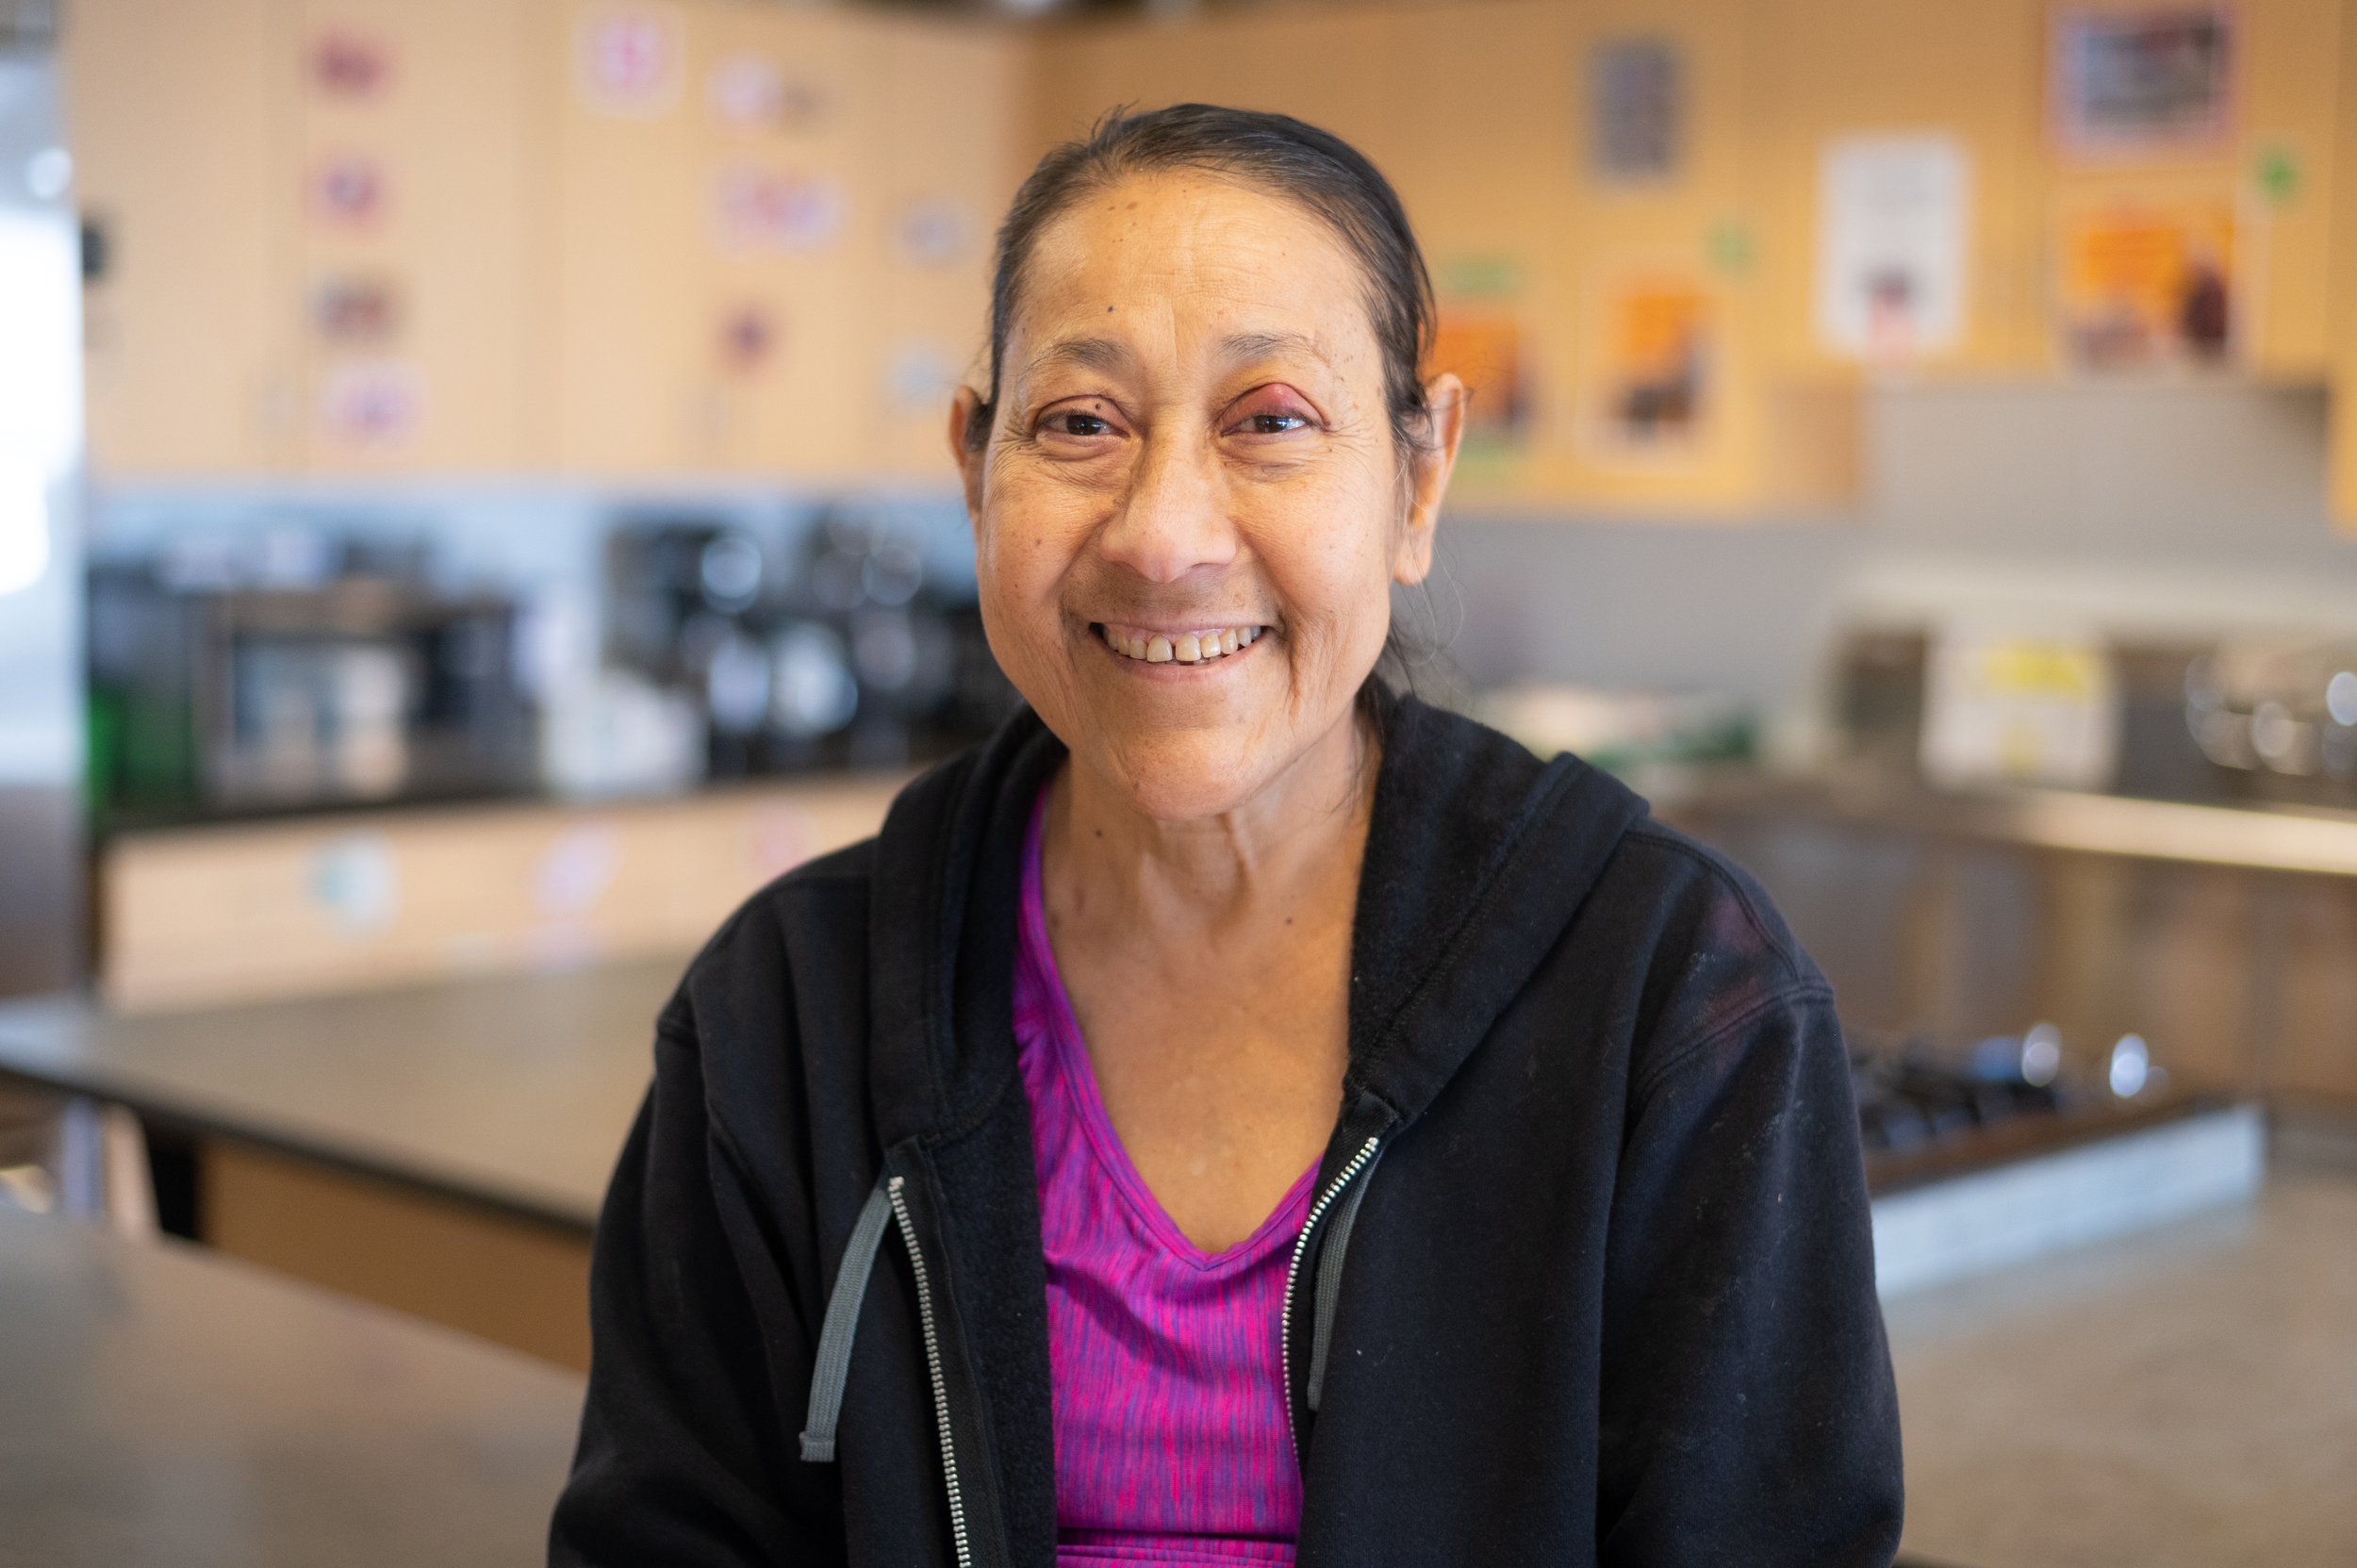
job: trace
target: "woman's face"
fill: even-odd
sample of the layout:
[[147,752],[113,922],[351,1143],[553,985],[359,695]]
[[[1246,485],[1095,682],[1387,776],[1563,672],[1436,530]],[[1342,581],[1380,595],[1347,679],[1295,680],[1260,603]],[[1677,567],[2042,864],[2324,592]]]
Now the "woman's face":
[[981,452],[963,444],[973,394],[962,394],[951,421],[976,533],[981,611],[992,650],[1015,685],[1080,762],[1124,790],[1146,815],[1173,822],[1234,810],[1342,731],[1388,633],[1391,584],[1421,581],[1458,426],[1454,380],[1434,387],[1442,455],[1404,468],[1388,422],[1382,357],[1368,313],[1364,271],[1327,223],[1290,201],[1212,175],[1167,173],[1129,178],[1084,199],[1040,232],[1003,353],[997,417]]

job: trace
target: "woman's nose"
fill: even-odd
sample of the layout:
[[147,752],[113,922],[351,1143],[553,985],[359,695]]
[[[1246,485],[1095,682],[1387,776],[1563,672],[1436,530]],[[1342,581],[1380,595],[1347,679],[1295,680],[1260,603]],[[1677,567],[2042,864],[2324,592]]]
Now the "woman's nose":
[[1099,548],[1106,556],[1157,584],[1179,581],[1196,568],[1227,566],[1235,554],[1236,533],[1225,511],[1215,455],[1202,438],[1158,433],[1145,441],[1127,497],[1100,536]]

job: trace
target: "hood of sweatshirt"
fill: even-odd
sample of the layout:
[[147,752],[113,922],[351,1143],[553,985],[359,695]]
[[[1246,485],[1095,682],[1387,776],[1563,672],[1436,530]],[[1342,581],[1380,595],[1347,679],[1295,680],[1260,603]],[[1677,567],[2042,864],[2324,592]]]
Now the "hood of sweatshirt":
[[[1410,1123],[1443,1086],[1547,954],[1594,886],[1626,830],[1646,815],[1644,801],[1615,780],[1568,754],[1543,763],[1516,742],[1472,720],[1405,696],[1382,695],[1375,705],[1382,750],[1354,924],[1348,1065],[1342,1113],[1327,1165],[1368,1133]],[[925,776],[901,794],[878,838],[871,909],[871,1095],[882,1145],[952,1133],[983,1115],[1016,1077],[1011,995],[1023,832],[1035,799],[1066,751],[1028,708],[982,747]]]

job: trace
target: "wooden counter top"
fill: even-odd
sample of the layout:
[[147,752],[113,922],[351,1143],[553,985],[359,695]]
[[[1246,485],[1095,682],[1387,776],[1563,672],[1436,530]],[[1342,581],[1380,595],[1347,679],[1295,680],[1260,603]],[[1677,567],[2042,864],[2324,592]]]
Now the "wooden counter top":
[[488,1567],[541,1560],[548,1516],[568,1466],[583,1393],[580,1378],[478,1341],[295,1285],[178,1243],[128,1244],[83,1223],[0,1212],[0,1561],[53,1568],[243,1568],[261,1563],[332,1563],[340,1568]]
[[2256,1204],[1900,1300],[1887,1309],[1901,1396],[1906,1460],[1908,1560],[1965,1568],[2047,1568],[2110,1563],[2166,1568],[2266,1562],[2272,1568],[2340,1568],[2357,1555],[2357,1179],[2281,1167]]
[[585,1234],[651,1071],[653,1019],[686,965],[684,955],[566,973],[507,976],[381,992],[132,1017],[115,1015],[80,998],[0,1003],[0,1078],[119,1101],[159,1125],[235,1138],[381,1179],[403,1181]]

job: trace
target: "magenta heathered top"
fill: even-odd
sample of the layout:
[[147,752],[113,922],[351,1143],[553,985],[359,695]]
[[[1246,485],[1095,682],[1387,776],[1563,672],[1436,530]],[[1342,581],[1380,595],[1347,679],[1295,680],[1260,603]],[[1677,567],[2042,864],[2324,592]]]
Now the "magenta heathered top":
[[1280,1315],[1291,1246],[1306,1216],[1316,1169],[1311,1166],[1248,1239],[1214,1256],[1193,1246],[1162,1208],[1129,1162],[1110,1122],[1047,937],[1040,883],[1044,791],[1026,835],[1014,1016],[1039,1175],[1051,1374],[1060,1565],[1293,1563],[1300,1504],[1299,1478],[1290,1437],[1281,1363]]

